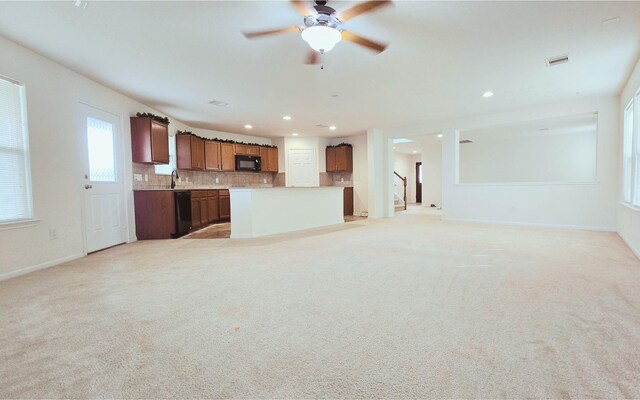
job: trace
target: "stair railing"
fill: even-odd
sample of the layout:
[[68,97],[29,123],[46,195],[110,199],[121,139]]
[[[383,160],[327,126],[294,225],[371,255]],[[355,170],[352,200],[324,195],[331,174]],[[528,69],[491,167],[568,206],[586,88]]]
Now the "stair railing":
[[408,209],[407,208],[407,177],[402,177],[398,172],[394,171],[394,175],[396,176],[402,181],[403,185],[403,196],[404,210]]

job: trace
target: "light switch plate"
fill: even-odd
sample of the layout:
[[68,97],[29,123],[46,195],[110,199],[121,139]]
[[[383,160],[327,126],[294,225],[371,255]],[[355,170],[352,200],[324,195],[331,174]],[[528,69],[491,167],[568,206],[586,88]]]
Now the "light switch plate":
[[148,182],[148,174],[145,174],[144,177],[145,182]]
[[142,174],[134,174],[134,181],[142,181],[143,179]]

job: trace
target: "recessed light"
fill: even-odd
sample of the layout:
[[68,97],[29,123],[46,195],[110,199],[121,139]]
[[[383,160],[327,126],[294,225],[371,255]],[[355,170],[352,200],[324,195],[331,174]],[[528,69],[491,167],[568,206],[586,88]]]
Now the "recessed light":
[[487,91],[482,94],[483,99],[484,98],[489,98],[493,96],[494,94],[494,93],[490,91]]
[[291,136],[298,136],[299,134],[295,132],[291,134],[293,135]]
[[412,153],[415,153],[413,154],[417,153],[417,150],[413,150]]
[[396,149],[396,146],[393,146],[393,149]]
[[223,101],[222,101],[213,100],[208,103],[216,106],[223,107],[228,105],[228,103]]
[[438,138],[442,138],[443,136],[443,134],[438,134],[437,136]]
[[292,119],[291,116],[286,115],[282,117],[282,119],[288,121]]
[[247,123],[244,127],[247,129],[251,129],[253,128],[252,125],[248,124]]
[[330,127],[329,125],[329,129],[333,131],[335,131],[337,129],[336,126],[331,125]]

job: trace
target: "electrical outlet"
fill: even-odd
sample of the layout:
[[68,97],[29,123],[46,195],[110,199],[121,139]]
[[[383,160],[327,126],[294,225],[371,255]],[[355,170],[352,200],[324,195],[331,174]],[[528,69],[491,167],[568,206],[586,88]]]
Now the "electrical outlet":
[[51,228],[50,230],[49,228],[49,239],[52,240],[56,240],[58,238],[57,231],[55,228]]
[[265,178],[263,178],[263,183],[266,184],[267,183],[267,179]]
[[138,181],[139,182],[143,180],[142,174],[134,174],[134,181]]
[[148,174],[145,174],[144,177],[145,182],[148,182]]
[[215,179],[215,183],[218,184],[219,184],[219,179],[217,176]]
[[344,181],[344,177],[341,177],[341,183],[345,182]]

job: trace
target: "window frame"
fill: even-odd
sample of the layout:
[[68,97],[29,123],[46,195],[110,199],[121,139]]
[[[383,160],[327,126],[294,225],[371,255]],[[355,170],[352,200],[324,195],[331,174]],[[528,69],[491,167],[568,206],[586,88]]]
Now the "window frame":
[[[622,184],[621,203],[629,207],[636,209],[640,209],[640,89],[637,90],[623,111],[622,144]],[[631,110],[632,119],[631,126],[630,138],[626,137],[628,133],[627,128],[627,122],[626,114],[628,110]],[[630,162],[630,174],[627,170],[627,162]],[[630,152],[630,160],[626,156]],[[627,189],[629,189],[629,195],[627,198]],[[629,151],[627,146],[631,147]]]
[[24,181],[25,187],[27,216],[22,218],[0,219],[0,230],[15,228],[20,228],[30,226],[39,221],[34,217],[34,207],[31,166],[30,157],[30,143],[27,108],[27,92],[25,83],[0,74],[0,79],[19,87],[19,97],[21,118],[23,147],[22,154],[24,166]]
[[[623,138],[622,142],[623,146],[622,151],[622,203],[631,204],[634,196],[634,184],[633,140],[635,132],[635,114],[636,102],[634,101],[636,96],[634,95],[623,111]],[[629,122],[628,115],[630,115],[630,127],[628,126]]]

